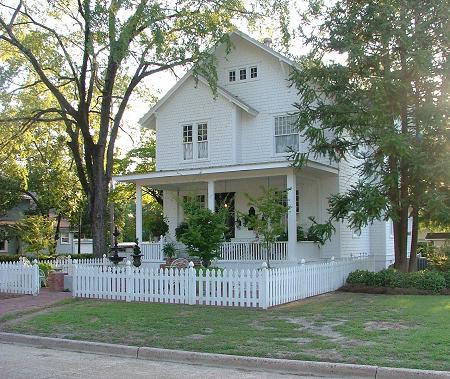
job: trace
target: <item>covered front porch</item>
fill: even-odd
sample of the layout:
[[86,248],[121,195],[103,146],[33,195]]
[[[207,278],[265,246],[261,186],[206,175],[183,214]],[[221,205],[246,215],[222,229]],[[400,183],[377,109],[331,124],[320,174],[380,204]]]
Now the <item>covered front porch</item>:
[[[336,169],[319,165],[306,167],[300,170],[293,169],[285,161],[273,164],[241,165],[202,169],[188,169],[175,172],[171,171],[159,172],[121,177],[115,180],[136,183],[136,238],[142,242],[142,187],[163,190],[164,215],[169,225],[169,231],[163,240],[176,243],[175,231],[184,218],[181,202],[186,197],[195,197],[213,212],[220,206],[228,207],[229,211],[228,230],[225,241],[220,248],[220,267],[234,267],[238,263],[242,266],[253,267],[268,259],[275,265],[288,262],[315,261],[338,256],[338,251],[333,240],[322,246],[315,242],[298,239],[298,230],[306,231],[312,223],[309,216],[320,222],[326,218],[327,196],[336,191],[338,183]],[[250,208],[247,195],[258,197],[268,187],[287,192],[287,209],[285,234],[271,246],[269,258],[265,247],[257,237],[240,219],[239,214],[259,211]],[[164,244],[143,241],[141,245],[144,253],[154,251],[153,255],[162,257],[160,250]]]

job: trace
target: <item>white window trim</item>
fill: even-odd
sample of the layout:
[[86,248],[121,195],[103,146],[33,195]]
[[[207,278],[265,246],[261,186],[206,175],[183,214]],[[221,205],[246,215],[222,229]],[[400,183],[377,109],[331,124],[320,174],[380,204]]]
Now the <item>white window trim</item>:
[[4,242],[4,249],[2,250],[0,250],[1,253],[8,252],[8,240],[3,240]]
[[[181,149],[180,160],[181,164],[191,164],[195,162],[202,162],[209,161],[210,157],[211,137],[211,124],[209,119],[201,119],[203,120],[186,121],[179,124],[180,136],[180,143]],[[208,153],[207,157],[203,158],[198,158],[198,124],[207,124],[207,135],[208,149]],[[183,137],[183,126],[192,124],[192,129],[193,159],[184,160],[183,144],[184,146]]]
[[[273,157],[285,157],[290,155],[292,153],[288,152],[277,153],[276,149],[275,134],[275,118],[277,117],[284,116],[288,116],[292,114],[296,110],[291,110],[284,112],[280,113],[272,114],[272,135],[273,153]],[[299,151],[301,147],[300,134],[301,133],[296,133],[298,134],[298,141]]]
[[[260,63],[249,63],[247,64],[238,66],[230,67],[227,69],[226,74],[226,82],[231,85],[236,84],[257,81],[261,79]],[[257,77],[255,78],[251,78],[250,75],[250,70],[253,66],[257,68]],[[246,69],[246,79],[241,80],[240,77],[240,70],[242,69]],[[229,81],[229,74],[231,71],[235,71],[235,81]]]
[[[61,232],[60,235],[60,244],[63,245],[70,245],[70,232]],[[63,238],[65,238],[65,236],[68,240],[67,242],[63,242]]]

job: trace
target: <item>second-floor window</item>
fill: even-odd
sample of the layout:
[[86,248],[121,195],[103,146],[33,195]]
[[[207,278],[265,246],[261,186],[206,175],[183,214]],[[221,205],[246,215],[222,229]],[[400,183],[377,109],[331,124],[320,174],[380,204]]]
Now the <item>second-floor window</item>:
[[208,126],[206,122],[199,123],[195,123],[191,124],[183,125],[183,160],[187,160],[200,159],[208,158]]
[[291,151],[298,151],[299,147],[299,136],[296,125],[296,115],[283,115],[281,116],[276,116],[275,119],[275,152],[278,154],[285,153]]
[[60,243],[63,244],[70,244],[70,237],[68,232],[61,232],[60,237]]

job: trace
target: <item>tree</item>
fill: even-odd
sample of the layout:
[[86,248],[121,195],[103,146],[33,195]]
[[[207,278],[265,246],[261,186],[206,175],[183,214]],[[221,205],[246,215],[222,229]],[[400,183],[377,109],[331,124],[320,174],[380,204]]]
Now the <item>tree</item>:
[[46,216],[36,215],[26,216],[25,219],[19,221],[15,226],[15,234],[26,244],[25,247],[26,252],[38,255],[47,252],[54,255],[56,244],[53,237],[54,229],[54,220],[52,220]]
[[227,230],[226,220],[228,212],[226,208],[220,208],[217,212],[213,212],[200,203],[196,198],[193,197],[186,200],[180,200],[182,206],[184,211],[185,219],[183,224],[181,233],[177,231],[177,239],[181,242],[186,245],[190,255],[201,257],[204,266],[208,267],[211,261],[218,256],[220,246],[224,239],[224,234]]
[[[393,219],[394,229],[395,268],[407,271],[407,252],[408,218],[412,217],[412,234],[410,270],[414,270],[419,218],[443,225],[450,225],[450,171],[449,98],[450,54],[449,9],[447,1],[429,1],[395,0],[387,2],[359,2],[337,1],[329,7],[321,6],[315,1],[310,3],[309,12],[305,14],[304,25],[314,31],[304,36],[311,49],[311,53],[299,61],[299,67],[292,77],[300,95],[297,105],[299,130],[312,146],[307,154],[294,154],[295,165],[302,166],[310,156],[324,156],[353,168],[359,180],[345,193],[336,194],[330,198],[330,215],[333,220],[347,220],[352,228],[359,228],[376,219]],[[338,56],[343,63],[331,61]],[[317,16],[314,27],[310,20]]]
[[238,217],[243,219],[246,226],[254,231],[257,237],[262,238],[262,242],[265,246],[268,267],[270,267],[271,246],[285,231],[285,220],[289,207],[285,204],[287,196],[286,191],[278,191],[277,189],[269,187],[270,188],[262,188],[263,192],[261,196],[255,198],[247,194],[248,202],[248,206],[255,208],[255,214],[249,214],[238,212]]
[[[169,4],[144,0],[81,0],[77,1],[55,0],[49,2],[36,0],[32,2],[20,0],[13,6],[2,4],[0,8],[0,40],[11,55],[17,56],[24,63],[19,67],[21,74],[15,80],[23,79],[22,83],[11,83],[12,90],[18,93],[31,92],[39,88],[51,94],[52,100],[45,109],[35,108],[31,105],[25,111],[6,117],[3,122],[20,123],[23,130],[38,123],[59,122],[64,126],[81,186],[88,199],[93,232],[94,254],[100,256],[106,252],[107,200],[114,163],[113,159],[117,136],[122,125],[123,116],[138,85],[153,74],[174,69],[179,66],[194,65],[194,73],[206,77],[214,90],[217,77],[215,69],[213,56],[203,48],[228,40],[227,32],[232,26],[231,21],[237,17],[253,17],[238,0],[219,0],[210,2],[177,0]],[[16,63],[11,63],[4,71],[18,70]]]

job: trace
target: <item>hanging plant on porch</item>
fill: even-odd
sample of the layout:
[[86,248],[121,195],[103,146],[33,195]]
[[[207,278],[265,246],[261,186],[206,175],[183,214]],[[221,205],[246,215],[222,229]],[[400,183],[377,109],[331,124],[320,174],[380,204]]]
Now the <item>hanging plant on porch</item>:
[[206,208],[195,197],[186,200],[180,201],[182,207],[184,211],[185,219],[182,228],[178,228],[176,234],[177,240],[186,245],[189,255],[193,256],[197,256],[201,259],[204,266],[208,267],[213,259],[217,258],[219,254],[219,249],[224,239],[224,234],[228,229],[226,222],[228,212],[226,208],[220,208],[217,212],[213,212]]

